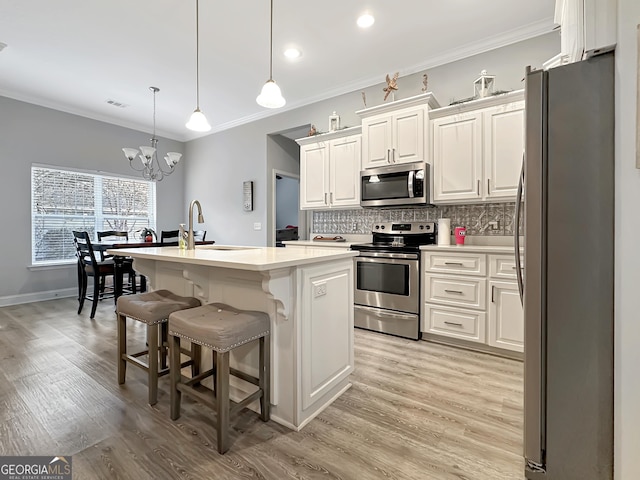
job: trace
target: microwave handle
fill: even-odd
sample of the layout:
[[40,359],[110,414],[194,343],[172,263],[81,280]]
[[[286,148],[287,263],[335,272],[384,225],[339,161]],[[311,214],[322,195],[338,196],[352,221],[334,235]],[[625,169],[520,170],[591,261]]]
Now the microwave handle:
[[408,190],[409,198],[414,198],[414,184],[415,170],[410,170],[408,176],[408,181],[407,186]]

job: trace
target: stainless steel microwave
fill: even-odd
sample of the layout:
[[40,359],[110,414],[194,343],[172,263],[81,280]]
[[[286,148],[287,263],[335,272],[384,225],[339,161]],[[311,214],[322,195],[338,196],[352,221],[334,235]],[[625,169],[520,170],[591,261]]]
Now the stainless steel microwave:
[[361,171],[360,177],[361,185],[361,207],[379,207],[413,205],[425,205],[429,203],[429,165],[423,162],[412,163],[388,166]]

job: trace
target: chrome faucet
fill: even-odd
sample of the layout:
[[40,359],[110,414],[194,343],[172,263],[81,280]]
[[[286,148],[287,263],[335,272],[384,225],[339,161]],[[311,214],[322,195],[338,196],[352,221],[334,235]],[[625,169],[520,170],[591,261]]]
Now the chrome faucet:
[[187,250],[195,250],[195,244],[193,226],[193,208],[195,204],[197,206],[198,214],[198,223],[204,223],[204,218],[202,214],[201,204],[198,200],[194,200],[190,202],[189,213],[189,221],[187,241]]

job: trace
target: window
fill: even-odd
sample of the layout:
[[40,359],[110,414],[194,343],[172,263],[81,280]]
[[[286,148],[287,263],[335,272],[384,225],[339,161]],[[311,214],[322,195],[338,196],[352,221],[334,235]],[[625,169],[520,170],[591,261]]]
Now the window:
[[154,182],[39,166],[31,166],[32,256],[32,265],[41,265],[71,261],[76,258],[72,230],[86,230],[95,239],[95,232],[103,230],[129,231],[130,237],[135,237],[141,228],[155,228],[155,200],[156,194]]

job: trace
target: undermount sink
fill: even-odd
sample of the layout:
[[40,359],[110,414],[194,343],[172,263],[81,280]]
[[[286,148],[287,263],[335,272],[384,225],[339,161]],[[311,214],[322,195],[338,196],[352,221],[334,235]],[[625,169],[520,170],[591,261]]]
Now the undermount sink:
[[217,245],[199,245],[201,246],[196,246],[197,249],[209,249],[214,250],[227,251],[246,250],[255,249],[256,247],[233,246]]

